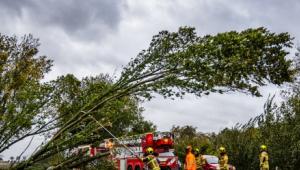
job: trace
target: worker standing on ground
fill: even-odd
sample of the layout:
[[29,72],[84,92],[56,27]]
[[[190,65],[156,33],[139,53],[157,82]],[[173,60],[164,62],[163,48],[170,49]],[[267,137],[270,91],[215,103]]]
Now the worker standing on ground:
[[196,169],[198,170],[202,170],[201,161],[200,155],[200,151],[197,147],[194,151],[196,163]]
[[220,170],[229,170],[228,161],[228,156],[224,147],[220,147],[219,149],[220,155],[219,160]]
[[153,148],[149,147],[146,150],[145,158],[142,158],[143,162],[146,162],[147,166],[149,170],[160,170],[160,167],[157,159],[154,155],[154,151]]
[[269,170],[269,158],[267,150],[267,146],[265,145],[261,145],[260,149],[260,153],[259,157],[260,161],[260,170]]
[[184,168],[186,170],[196,170],[196,161],[195,156],[192,152],[192,147],[190,146],[189,145],[186,149],[185,165]]
[[197,170],[203,170],[203,168],[207,162],[204,156],[205,149],[203,146],[200,151],[197,147],[195,150],[196,167]]
[[206,149],[206,147],[201,147],[200,152],[200,157],[201,167],[203,168],[207,163],[207,161],[205,157],[204,156],[206,152],[207,147]]

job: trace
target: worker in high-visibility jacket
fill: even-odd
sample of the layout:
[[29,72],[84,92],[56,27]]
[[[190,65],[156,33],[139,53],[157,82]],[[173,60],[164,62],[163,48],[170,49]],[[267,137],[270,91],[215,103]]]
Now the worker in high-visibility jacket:
[[195,150],[194,148],[194,153],[196,161],[196,170],[202,170],[201,162],[200,155],[200,151],[197,147]]
[[157,159],[154,155],[154,151],[152,147],[148,147],[146,150],[146,153],[144,158],[142,158],[143,162],[145,162],[146,163],[149,170],[160,170],[160,167]]
[[204,156],[204,155],[205,150],[202,146],[201,151],[197,148],[195,150],[196,166],[196,169],[199,170],[203,170],[203,168],[206,164],[207,162],[205,157]]
[[184,168],[186,170],[196,170],[196,161],[195,156],[192,152],[192,147],[190,146],[189,145],[186,149],[186,154]]
[[260,153],[259,157],[260,161],[260,170],[269,170],[269,158],[267,150],[267,146],[265,145],[261,145],[260,148]]
[[205,157],[204,156],[206,152],[207,147],[206,149],[206,147],[201,147],[200,154],[200,159],[202,168],[203,167],[208,163]]
[[220,170],[229,170],[228,161],[228,159],[229,161],[228,156],[224,147],[220,147],[219,149],[220,155],[219,160]]

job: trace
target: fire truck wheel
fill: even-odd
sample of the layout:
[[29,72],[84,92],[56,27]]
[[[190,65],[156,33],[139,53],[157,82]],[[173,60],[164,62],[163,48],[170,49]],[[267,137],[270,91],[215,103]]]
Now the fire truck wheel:
[[132,166],[130,164],[127,168],[127,170],[133,170]]
[[135,166],[135,170],[141,170],[140,166],[136,165],[138,166]]

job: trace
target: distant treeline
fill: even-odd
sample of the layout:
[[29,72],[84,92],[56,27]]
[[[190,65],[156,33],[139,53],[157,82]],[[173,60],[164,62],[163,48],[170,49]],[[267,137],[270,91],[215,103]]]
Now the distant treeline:
[[235,165],[237,169],[248,170],[255,170],[259,169],[259,147],[263,144],[267,145],[270,158],[270,169],[275,169],[276,166],[281,170],[294,170],[300,168],[300,93],[299,82],[296,81],[292,86],[288,86],[285,91],[281,92],[284,99],[281,103],[277,104],[273,102],[274,97],[269,97],[264,106],[264,113],[250,120],[245,124],[238,124],[231,128],[226,128],[217,134],[205,134],[197,132],[195,127],[189,126],[179,127],[173,126],[172,131],[177,135],[177,142],[176,149],[181,160],[183,160],[185,152],[185,146],[190,145],[200,148],[203,147],[207,148],[206,154],[218,155],[218,149],[220,146],[224,146],[228,153],[231,164]]

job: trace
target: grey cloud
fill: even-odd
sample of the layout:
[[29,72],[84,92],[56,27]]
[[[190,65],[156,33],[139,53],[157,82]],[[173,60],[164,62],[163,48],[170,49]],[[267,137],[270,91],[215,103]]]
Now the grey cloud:
[[82,1],[72,0],[55,1],[51,0],[26,0],[22,1],[14,0],[10,0],[8,1],[0,1],[1,10],[5,10],[7,15],[11,17],[13,15],[21,19],[27,17],[31,20],[31,24],[35,24],[42,28],[46,26],[51,27],[58,27],[62,29],[67,33],[74,37],[82,40],[87,39],[89,40],[94,39],[99,39],[103,37],[108,32],[112,30],[117,30],[117,28],[121,18],[122,1],[116,0],[86,0]]
[[164,130],[169,130],[174,125],[181,125],[179,126],[189,125],[196,126],[200,132],[217,132],[226,127],[233,127],[237,123],[246,123],[251,118],[263,113],[263,106],[269,95],[277,94],[275,100],[280,103],[281,99],[279,93],[279,88],[275,86],[267,86],[260,89],[263,95],[264,96],[259,98],[241,93],[223,94],[224,95],[214,94],[208,96],[196,97],[192,95],[187,95],[183,100],[179,99],[173,100],[166,100],[159,96],[158,96],[153,100],[142,105],[146,108],[144,115],[147,119],[151,120],[158,125],[158,128]]
[[1,1],[0,2],[0,7],[2,11],[6,11],[7,13],[7,15],[16,15],[21,16],[22,14],[22,9],[23,5],[25,7],[31,6],[31,0],[17,1],[19,0],[3,0]]
[[196,1],[198,0],[182,1],[178,0],[173,4],[177,4],[168,6],[165,10],[168,10],[177,25],[190,25],[196,27],[200,34],[209,34],[232,30],[240,30],[252,27],[258,27],[263,26],[277,32],[290,32],[293,36],[300,37],[300,32],[296,30],[300,27],[299,18],[300,1],[296,0],[289,0],[285,1],[279,0],[268,0],[262,1],[258,0],[246,1],[233,0],[223,1],[218,0],[210,1]]

